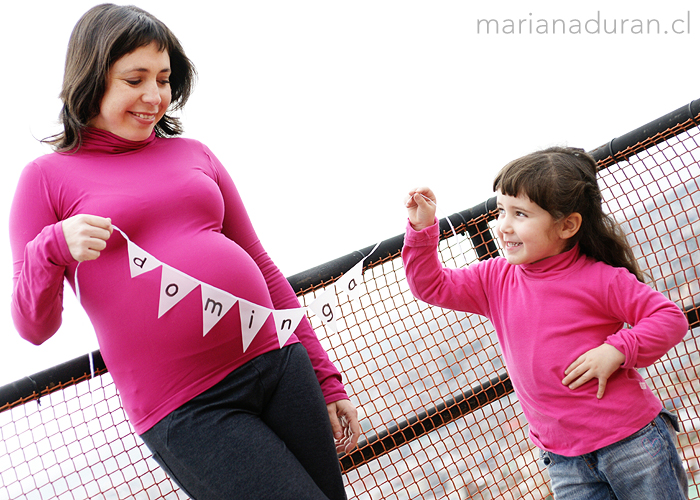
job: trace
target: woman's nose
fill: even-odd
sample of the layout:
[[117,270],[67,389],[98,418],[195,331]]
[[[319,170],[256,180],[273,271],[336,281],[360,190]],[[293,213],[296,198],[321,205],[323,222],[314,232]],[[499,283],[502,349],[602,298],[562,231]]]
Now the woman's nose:
[[159,88],[156,82],[153,82],[148,84],[145,88],[144,93],[142,97],[143,101],[149,104],[159,105],[162,100]]

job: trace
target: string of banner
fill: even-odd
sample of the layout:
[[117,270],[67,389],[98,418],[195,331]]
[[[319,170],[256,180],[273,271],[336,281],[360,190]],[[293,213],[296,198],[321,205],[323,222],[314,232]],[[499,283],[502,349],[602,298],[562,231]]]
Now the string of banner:
[[[199,286],[201,290],[201,303],[203,315],[202,335],[206,336],[215,325],[229,312],[234,305],[238,304],[244,353],[271,314],[273,315],[280,348],[285,344],[308,311],[319,317],[324,324],[337,333],[336,312],[338,305],[338,297],[336,291],[342,291],[353,301],[357,300],[361,292],[363,262],[378,248],[379,242],[375,245],[372,251],[315,299],[309,306],[290,309],[272,309],[259,305],[210,285],[164,263],[137,245],[119,227],[113,227],[126,239],[131,279],[158,268],[162,268],[158,314],[159,319]],[[78,267],[75,274],[76,297],[80,302],[80,290],[78,278]]]
[[[377,243],[367,255],[316,298],[306,307],[275,310],[259,305],[210,285],[164,263],[131,241],[124,231],[114,226],[127,242],[130,273],[132,278],[162,267],[158,313],[158,319],[198,287],[201,289],[201,304],[203,316],[202,335],[206,336],[210,331],[231,309],[234,305],[238,303],[244,352],[248,348],[263,325],[272,314],[280,347],[282,348],[308,311],[315,314],[321,322],[337,333],[336,314],[338,303],[337,291],[344,292],[352,302],[358,300],[364,283],[362,271],[364,261],[375,252],[380,243]],[[80,302],[80,291],[78,279],[78,267],[75,273],[76,296]],[[456,234],[450,220],[446,218],[451,229]],[[464,256],[460,243],[460,253]]]

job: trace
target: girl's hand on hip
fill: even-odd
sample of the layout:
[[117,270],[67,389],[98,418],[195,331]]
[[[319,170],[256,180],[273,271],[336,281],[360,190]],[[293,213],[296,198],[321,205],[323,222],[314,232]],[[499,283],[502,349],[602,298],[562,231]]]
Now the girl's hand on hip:
[[565,370],[565,377],[561,382],[572,390],[579,387],[593,379],[598,379],[598,386],[597,399],[603,398],[608,378],[625,362],[625,355],[609,344],[602,344],[602,345],[588,351],[581,356]]
[[106,243],[113,231],[113,227],[111,223],[111,219],[92,215],[83,214],[79,214],[62,221],[62,230],[72,257],[79,262],[96,259],[100,256],[100,252],[106,248]]
[[436,198],[432,190],[426,187],[421,187],[410,191],[405,203],[408,211],[409,220],[414,230],[419,231],[435,224],[436,204]]

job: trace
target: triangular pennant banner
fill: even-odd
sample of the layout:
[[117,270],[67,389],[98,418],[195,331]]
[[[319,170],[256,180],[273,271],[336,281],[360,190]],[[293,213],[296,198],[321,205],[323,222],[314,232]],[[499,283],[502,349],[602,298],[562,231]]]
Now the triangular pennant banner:
[[280,346],[281,349],[295,330],[305,315],[305,308],[294,308],[296,309],[273,310],[273,314],[275,322],[277,334]]
[[270,309],[254,304],[243,299],[239,299],[238,303],[241,322],[241,329],[243,341],[243,351],[245,352],[269,316],[271,311]]
[[139,275],[152,270],[160,266],[162,264],[157,259],[127,239],[129,263],[131,276],[133,278]]
[[337,332],[336,319],[336,310],[338,302],[337,298],[335,285],[333,285],[311,303],[309,307],[321,320],[324,325],[328,325],[334,332]]
[[363,261],[361,261],[342,276],[336,283],[336,287],[340,290],[344,291],[349,298],[353,301],[357,300],[362,290],[361,286],[363,285],[362,271],[363,267]]
[[166,265],[162,265],[162,273],[158,317],[160,318],[166,312],[191,292],[200,282],[177,270]]
[[203,317],[203,336],[205,336],[231,308],[237,301],[236,297],[224,291],[203,283],[201,284]]
[[[129,240],[126,234],[115,226],[115,230],[119,231],[127,241],[130,272],[132,278],[162,266],[162,273],[159,302],[158,319],[201,284],[201,292],[204,336],[227,314],[234,304],[238,303],[241,323],[243,350],[245,352],[272,312],[280,347],[283,347],[297,327],[306,313],[307,308],[300,308],[275,311],[234,296],[225,291],[201,282],[190,276],[161,262]],[[362,273],[364,260],[380,246],[378,242],[371,252],[340,278],[336,284],[331,286],[311,303],[308,309],[318,316],[322,323],[337,332],[336,318],[338,303],[336,290],[344,291],[352,301],[357,301],[364,285]],[[76,290],[78,290],[77,275],[76,271]]]

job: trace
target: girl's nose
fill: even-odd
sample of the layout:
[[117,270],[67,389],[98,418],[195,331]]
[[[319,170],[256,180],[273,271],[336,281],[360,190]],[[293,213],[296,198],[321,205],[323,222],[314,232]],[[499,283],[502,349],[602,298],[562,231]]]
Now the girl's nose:
[[507,216],[501,216],[497,221],[496,226],[497,230],[501,232],[502,233],[507,233],[511,231],[511,225],[509,220]]

